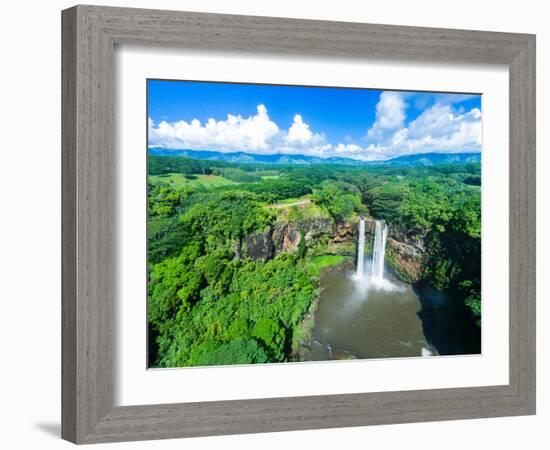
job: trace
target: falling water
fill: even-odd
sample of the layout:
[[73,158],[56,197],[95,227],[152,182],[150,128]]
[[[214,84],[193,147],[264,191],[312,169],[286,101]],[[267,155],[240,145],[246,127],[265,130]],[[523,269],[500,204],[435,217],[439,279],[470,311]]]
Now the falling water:
[[386,224],[382,221],[377,220],[375,223],[375,235],[372,260],[371,273],[371,280],[375,283],[381,283],[384,279],[384,263],[386,242],[387,240],[388,228]]
[[382,220],[375,221],[374,229],[374,238],[372,260],[369,262],[370,266],[365,267],[365,259],[364,255],[365,243],[365,221],[361,217],[359,227],[359,233],[356,270],[354,277],[361,292],[367,291],[371,289],[382,290],[392,290],[394,291],[402,289],[399,286],[384,278],[385,253],[388,231],[386,223]]
[[359,230],[358,253],[357,257],[356,276],[360,279],[364,278],[364,258],[365,236],[365,222],[363,218],[360,219]]

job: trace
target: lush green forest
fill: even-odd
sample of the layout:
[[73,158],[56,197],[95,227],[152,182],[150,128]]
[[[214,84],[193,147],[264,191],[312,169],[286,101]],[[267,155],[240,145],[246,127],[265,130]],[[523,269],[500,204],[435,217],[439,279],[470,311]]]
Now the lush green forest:
[[415,284],[431,286],[444,293],[465,311],[466,319],[481,325],[481,220],[480,165],[476,163],[422,167],[347,166],[332,164],[308,166],[234,163],[150,155],[148,159],[148,278],[149,364],[153,367],[173,367],[294,361],[298,358],[295,349],[307,332],[312,310],[319,293],[319,278],[327,267],[353,263],[355,250],[352,244],[333,238],[337,226],[356,223],[359,215],[386,220],[395,239],[417,243],[422,252],[422,274]]

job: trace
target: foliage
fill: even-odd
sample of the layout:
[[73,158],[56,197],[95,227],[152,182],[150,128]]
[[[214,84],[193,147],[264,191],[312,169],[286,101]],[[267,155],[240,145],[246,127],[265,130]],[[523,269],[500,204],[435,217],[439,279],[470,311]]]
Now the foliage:
[[193,188],[204,188],[208,189],[237,184],[235,182],[221,176],[211,174],[207,175],[199,174],[190,174],[168,173],[161,175],[149,175],[150,184],[167,183],[175,187],[181,187],[185,186]]
[[151,215],[149,222],[149,235],[159,239],[149,245],[149,285],[148,316],[151,332],[155,339],[150,345],[153,365],[162,367],[263,362],[288,360],[293,327],[299,323],[316,294],[316,287],[296,256],[283,254],[265,263],[252,261],[243,257],[241,246],[245,237],[254,232],[263,230],[272,223],[273,215],[253,193],[238,191],[212,193],[190,192],[166,186],[155,186],[149,191],[150,210],[161,210],[162,214]]
[[[207,360],[209,364],[225,364],[219,353],[211,360],[201,354],[237,340],[244,341],[237,345],[223,348],[232,350],[236,356],[243,352],[258,362],[266,362],[262,355],[267,355],[269,361],[284,361],[288,359],[288,349],[294,326],[300,322],[316,294],[316,286],[294,256],[283,254],[265,263],[248,260],[227,260],[225,254],[217,258],[210,256],[211,269],[224,267],[215,278],[208,274],[207,266],[201,256],[194,262],[181,255],[156,265],[151,276],[148,316],[157,336],[158,352],[155,365],[161,367],[185,366],[201,364]],[[243,361],[235,356],[229,360]]]
[[224,365],[239,364],[265,363],[269,361],[267,354],[256,340],[252,339],[237,339],[221,344],[219,342],[211,340],[204,341],[194,348],[189,359],[189,365],[196,366]]
[[210,166],[207,162],[194,159],[169,156],[164,156],[148,155],[148,175],[158,175],[170,173],[193,174],[202,174],[204,175],[212,173]]
[[479,175],[472,175],[465,178],[464,179],[464,183],[467,184],[477,186],[481,186],[481,176]]
[[318,205],[326,209],[330,216],[337,222],[341,222],[351,217],[355,211],[363,210],[358,193],[352,192],[346,192],[346,189],[342,187],[342,183],[339,184],[334,182],[322,182],[318,189],[315,189],[312,198]]
[[149,197],[148,213],[150,217],[160,216],[161,217],[166,217],[172,215],[181,204],[192,192],[189,188],[184,187],[180,188],[174,188],[165,184],[161,184],[157,185],[148,185]]
[[284,199],[301,197],[311,193],[311,187],[300,182],[284,178],[280,178],[274,179],[271,178],[267,179],[262,179],[262,181],[258,183],[244,183],[239,185],[239,189],[244,190],[258,194],[258,198],[268,203],[272,203]]
[[448,291],[463,300],[464,304],[478,324],[480,323],[481,309],[481,212],[480,195],[478,191],[468,196],[462,195],[457,197],[447,213],[439,218],[434,229],[427,234],[428,248],[424,273],[424,279],[439,289]]
[[226,168],[217,168],[213,169],[213,173],[224,177],[232,181],[240,183],[249,183],[258,182],[262,180],[261,176],[258,175],[253,172],[248,172],[238,168],[233,168],[230,167]]
[[348,260],[345,256],[337,255],[322,255],[309,258],[308,263],[308,267],[309,273],[313,276],[318,277],[324,269],[329,267],[338,265]]
[[[149,156],[148,215],[148,316],[150,336],[149,350],[151,365],[158,367],[263,363],[291,360],[291,344],[300,340],[301,323],[319,292],[319,277],[323,269],[349,261],[350,257],[328,254],[328,241],[307,243],[303,229],[299,226],[301,237],[296,253],[279,253],[269,261],[254,261],[246,256],[246,238],[252,234],[269,230],[276,220],[298,224],[311,217],[330,217],[336,222],[346,221],[358,214],[386,220],[392,230],[422,241],[426,247],[422,282],[447,292],[469,312],[473,321],[481,322],[481,233],[480,164],[421,167],[356,167],[333,165],[265,167],[266,165],[193,160],[186,158]],[[307,199],[313,200],[294,206],[283,206]]]
[[305,233],[303,229],[301,229],[300,232],[300,241],[298,246],[298,250],[297,252],[298,258],[302,259],[305,258],[305,257],[307,253],[307,249]]

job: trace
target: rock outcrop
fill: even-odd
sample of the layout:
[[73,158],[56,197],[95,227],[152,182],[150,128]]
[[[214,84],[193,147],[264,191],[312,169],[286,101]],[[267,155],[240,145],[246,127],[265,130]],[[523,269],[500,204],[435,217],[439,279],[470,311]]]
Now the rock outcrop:
[[273,229],[273,240],[275,248],[277,252],[293,252],[297,250],[303,235],[307,245],[309,246],[318,239],[324,236],[330,236],[333,231],[333,225],[329,218],[321,217],[314,217],[316,218],[306,219],[296,222],[284,222],[276,223]]
[[394,240],[416,248],[419,252],[423,253],[425,250],[424,236],[422,230],[417,229],[413,229],[409,230],[405,233],[393,230],[390,228],[389,236],[394,239]]
[[251,235],[246,238],[247,255],[254,260],[259,261],[266,261],[273,258],[275,255],[275,248],[272,237],[272,230],[270,229],[263,233],[256,233]]
[[344,222],[336,225],[330,239],[330,244],[337,244],[355,242],[357,238],[357,228],[356,224],[348,221]]
[[298,248],[301,238],[301,233],[298,227],[298,224],[292,223],[277,223],[273,230],[273,244],[277,252],[295,252]]
[[[334,226],[329,218],[321,217],[306,219],[296,222],[277,222],[267,232],[253,234],[247,237],[246,242],[248,256],[255,260],[268,260],[274,257],[276,253],[284,252],[288,252],[292,253],[297,251],[303,236],[308,247],[312,247],[317,242],[324,239],[328,241],[334,232]],[[350,237],[353,239],[353,232]]]
[[391,237],[388,237],[386,249],[386,260],[388,264],[396,273],[398,277],[405,281],[413,283],[419,281],[422,274],[422,253],[417,247],[401,242]]

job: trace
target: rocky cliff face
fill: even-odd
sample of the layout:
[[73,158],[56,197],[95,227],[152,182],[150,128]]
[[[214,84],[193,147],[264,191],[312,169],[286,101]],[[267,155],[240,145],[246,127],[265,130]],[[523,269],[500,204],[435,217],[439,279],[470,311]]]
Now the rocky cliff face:
[[246,238],[246,247],[248,256],[257,261],[265,261],[271,259],[275,256],[275,248],[272,236],[273,231],[270,229],[265,232],[253,234]]
[[[296,252],[303,236],[309,249],[313,249],[317,243],[323,243],[323,247],[328,253],[353,255],[356,250],[358,227],[358,220],[334,224],[328,217],[316,217],[294,222],[278,222],[265,232],[252,234],[245,239],[245,253],[251,258],[257,261],[265,261],[273,258],[278,252]],[[424,247],[422,240],[414,234],[408,236],[404,234],[395,232],[390,228],[386,248],[386,262],[401,280],[408,282],[418,282],[421,276]],[[374,239],[375,221],[372,217],[365,217],[365,231],[366,243],[365,254],[369,255],[372,251],[372,243]]]
[[277,222],[268,230],[262,233],[256,233],[247,237],[246,242],[246,247],[248,256],[255,260],[268,260],[274,257],[276,253],[284,252],[288,252],[292,253],[297,251],[303,236],[307,246],[311,249],[317,242],[352,242],[356,239],[355,235],[356,231],[352,223],[335,226],[329,218],[321,217],[314,218],[306,219],[296,222]]
[[303,233],[306,245],[310,246],[314,241],[324,237],[329,237],[333,232],[333,226],[330,219],[323,217],[315,217],[317,218],[306,219],[296,222],[290,222],[276,223],[273,229],[273,240],[275,248],[277,252],[294,252],[298,249]]
[[419,252],[423,253],[425,251],[425,247],[424,238],[421,230],[414,229],[410,230],[406,233],[395,231],[390,228],[390,237],[397,241],[416,248]]
[[419,249],[411,245],[399,241],[391,237],[388,237],[386,248],[386,259],[387,263],[396,273],[398,277],[404,281],[412,283],[419,281],[422,274],[422,254]]
[[357,222],[353,223],[348,221],[341,223],[337,224],[334,228],[330,238],[330,243],[335,244],[340,244],[345,243],[356,242],[357,238]]

